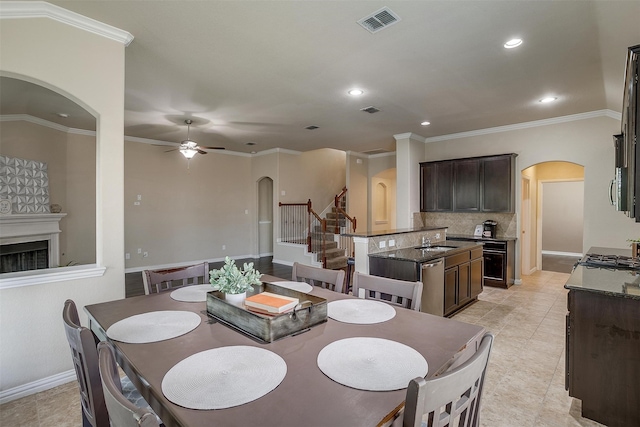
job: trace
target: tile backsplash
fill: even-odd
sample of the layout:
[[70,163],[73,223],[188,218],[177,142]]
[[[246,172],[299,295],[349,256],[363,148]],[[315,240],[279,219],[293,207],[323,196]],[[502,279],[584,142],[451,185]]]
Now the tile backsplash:
[[417,212],[413,214],[414,224],[414,229],[425,226],[432,227],[447,227],[447,235],[458,234],[473,235],[476,225],[481,224],[486,220],[493,220],[497,222],[497,235],[503,237],[517,237],[517,221],[515,213],[457,213],[452,212],[446,213],[422,212]]

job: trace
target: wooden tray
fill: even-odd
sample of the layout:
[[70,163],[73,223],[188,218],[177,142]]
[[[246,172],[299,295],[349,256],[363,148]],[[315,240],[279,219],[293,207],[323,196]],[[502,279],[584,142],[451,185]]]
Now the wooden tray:
[[207,314],[211,317],[252,337],[262,342],[269,343],[284,337],[300,333],[317,324],[327,321],[327,300],[322,298],[269,283],[263,283],[259,286],[254,286],[254,291],[246,293],[249,296],[266,291],[299,299],[299,304],[293,311],[273,316],[265,315],[247,310],[246,308],[233,305],[224,300],[224,294],[218,291],[207,292]]

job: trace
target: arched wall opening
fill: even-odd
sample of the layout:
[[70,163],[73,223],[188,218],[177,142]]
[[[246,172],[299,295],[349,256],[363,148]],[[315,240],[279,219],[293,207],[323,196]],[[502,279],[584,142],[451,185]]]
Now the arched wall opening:
[[544,269],[543,257],[548,256],[550,266],[553,258],[566,265],[553,266],[554,272],[558,269],[569,269],[574,259],[579,259],[584,249],[584,181],[585,167],[575,163],[563,161],[549,161],[539,163],[523,169],[521,173],[521,237],[520,241],[522,274],[529,274]]

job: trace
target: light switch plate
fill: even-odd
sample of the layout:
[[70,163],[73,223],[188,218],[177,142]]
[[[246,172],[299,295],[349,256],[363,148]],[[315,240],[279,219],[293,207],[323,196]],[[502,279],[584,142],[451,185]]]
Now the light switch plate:
[[392,239],[387,243],[389,243],[389,247],[391,247],[395,246],[395,241],[396,240]]

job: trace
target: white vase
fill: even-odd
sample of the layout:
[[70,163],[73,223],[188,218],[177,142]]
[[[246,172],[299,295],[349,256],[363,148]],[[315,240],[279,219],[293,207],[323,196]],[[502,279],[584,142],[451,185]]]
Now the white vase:
[[234,294],[225,293],[225,299],[228,303],[239,307],[243,307],[245,299],[246,299],[246,292],[242,292],[244,293]]

